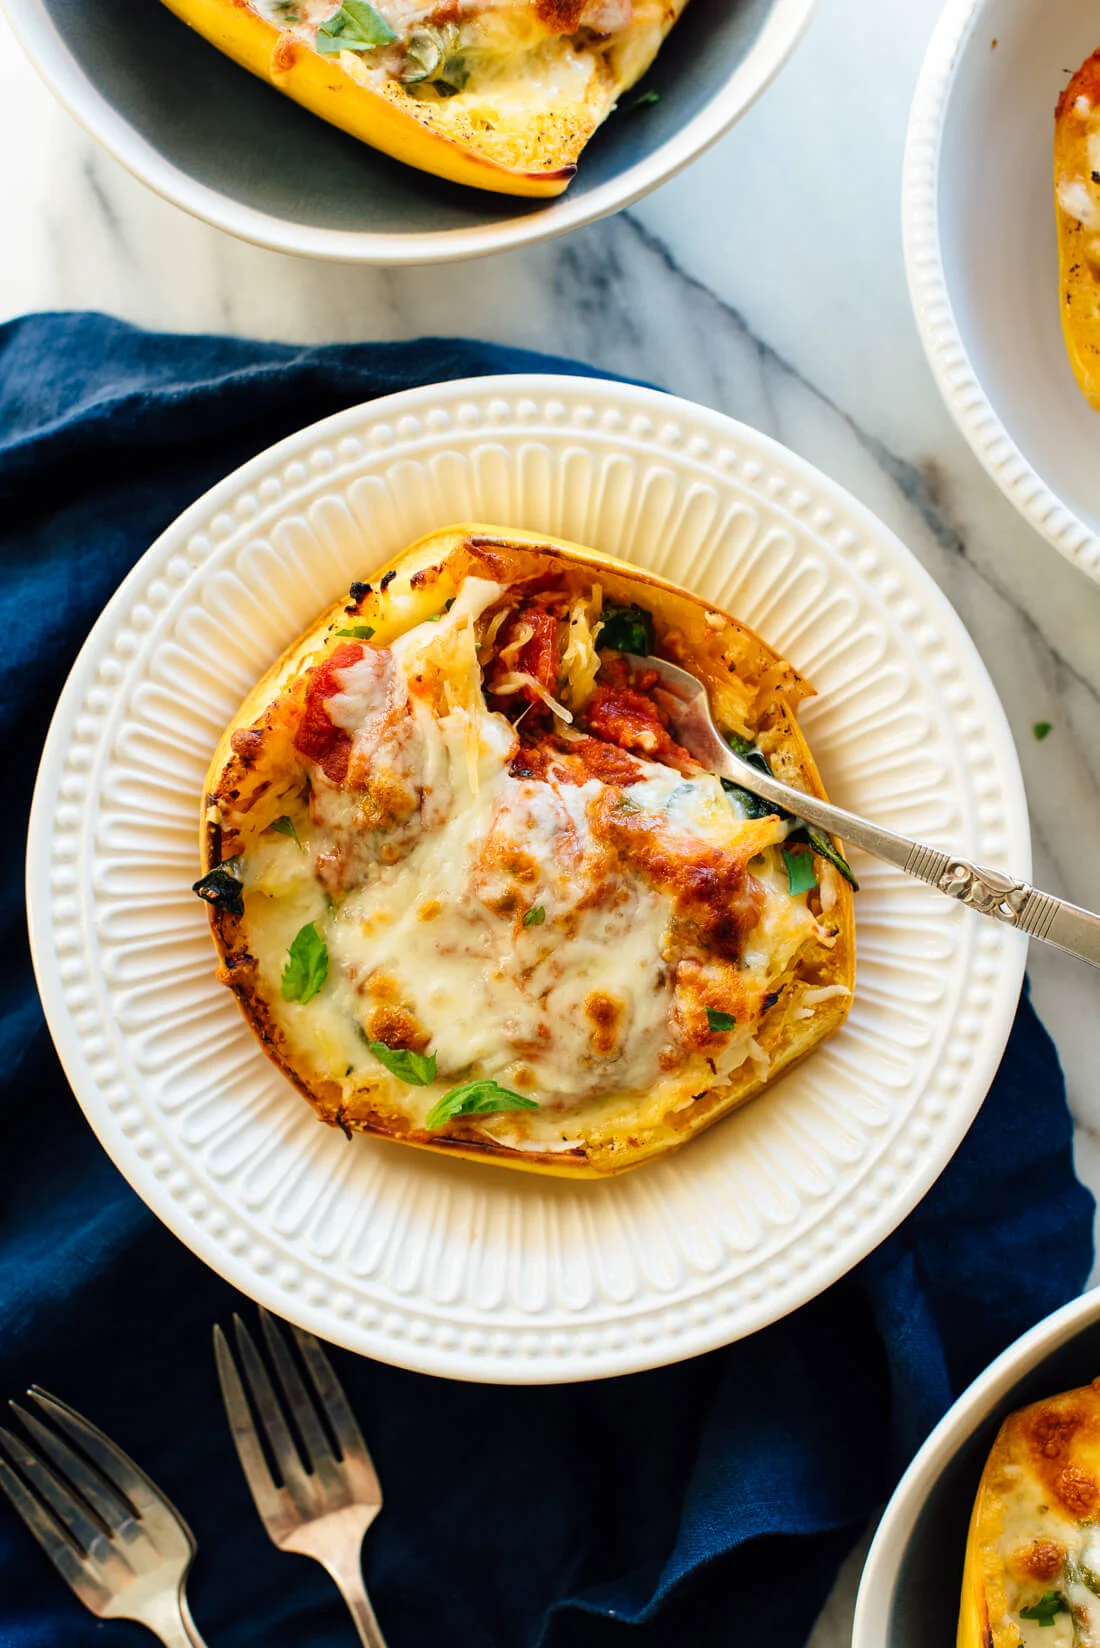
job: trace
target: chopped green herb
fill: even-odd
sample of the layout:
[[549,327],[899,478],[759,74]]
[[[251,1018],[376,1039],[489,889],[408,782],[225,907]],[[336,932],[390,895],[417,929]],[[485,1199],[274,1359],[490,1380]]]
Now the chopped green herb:
[[318,993],[327,978],[329,963],[328,948],[312,922],[301,928],[290,946],[281,979],[281,992],[285,1000],[306,1003]]
[[[798,826],[788,837],[789,844],[808,843],[816,853],[833,865],[855,891],[859,890],[858,884],[844,856],[836,849],[828,835],[815,827],[800,822],[790,812],[778,805],[767,802],[729,780],[721,779],[723,788],[736,799],[746,817],[750,819],[767,816],[776,816],[794,821]],[[731,751],[749,764],[771,775],[772,770],[767,758],[754,744],[734,733],[726,734]],[[815,877],[807,886],[817,885]]]
[[476,1079],[462,1084],[446,1093],[430,1111],[425,1126],[430,1132],[438,1129],[454,1118],[465,1115],[493,1113],[539,1107],[536,1102],[510,1090],[489,1079]]
[[[790,816],[783,808],[760,797],[729,779],[722,778],[721,783],[724,790],[735,799],[741,811],[747,819],[754,819],[777,816],[783,819]],[[767,759],[752,742],[734,733],[726,734],[728,744],[734,754],[765,773],[771,774],[771,768]]]
[[438,622],[444,614],[450,611],[454,604],[453,596],[446,601],[441,612],[431,615],[428,621],[434,622]]
[[369,1040],[368,1045],[372,1053],[390,1072],[411,1085],[427,1086],[435,1079],[436,1067],[436,1054],[424,1055],[405,1049],[392,1049],[383,1043]]
[[709,1029],[713,1032],[727,1032],[735,1029],[736,1021],[733,1015],[707,1007],[706,1012]]
[[389,44],[397,38],[396,33],[374,7],[363,0],[345,0],[340,10],[318,27],[315,39],[316,50],[324,54],[334,54],[343,50],[362,51]]
[[[859,885],[846,859],[834,845],[830,837],[815,827],[806,825],[802,831],[797,832],[797,836],[803,835],[815,852],[832,864],[855,891],[859,891]],[[798,838],[790,836],[790,840]]]
[[633,112],[656,104],[661,101],[661,93],[655,89],[650,89],[641,93],[626,105],[627,112]]
[[542,905],[537,905],[528,910],[522,918],[522,924],[525,928],[543,924],[545,920],[545,909]]
[[737,785],[730,780],[723,778],[720,781],[727,794],[733,797],[746,819],[755,819],[781,815],[781,809]]
[[238,917],[244,915],[243,889],[235,870],[239,861],[236,857],[225,861],[192,884],[192,889],[199,898],[219,909]]
[[338,637],[368,640],[375,634],[375,630],[372,626],[364,624],[342,629],[336,632]]
[[1038,1623],[1041,1627],[1052,1627],[1058,1614],[1071,1612],[1068,1604],[1059,1591],[1049,1590],[1035,1604],[1020,1609],[1020,1618]]
[[1033,727],[1033,734],[1036,741],[1041,741],[1045,739],[1053,729],[1053,725],[1048,722],[1036,722]]
[[793,896],[809,891],[818,885],[812,851],[793,853],[784,848],[782,854],[786,866],[788,879],[788,891]]
[[604,609],[603,619],[596,643],[598,649],[612,648],[619,651],[648,656],[654,651],[655,637],[653,617],[647,610],[635,604],[622,607],[611,606]]
[[470,75],[464,58],[458,51],[460,33],[454,23],[439,27],[427,25],[413,31],[405,45],[405,63],[400,75],[401,82],[406,85],[432,84],[441,97],[453,96],[463,89]]
[[297,830],[291,818],[284,815],[271,823],[267,828],[273,832],[291,839],[301,848],[301,843]]

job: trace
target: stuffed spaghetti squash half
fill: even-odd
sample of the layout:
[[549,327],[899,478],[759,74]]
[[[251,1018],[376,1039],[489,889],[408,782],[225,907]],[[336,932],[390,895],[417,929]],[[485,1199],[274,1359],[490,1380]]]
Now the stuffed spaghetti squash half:
[[1090,1386],[1046,1398],[1012,1414],[1003,1422],[985,1466],[974,1507],[966,1552],[957,1648],[1093,1648],[1100,1643],[1100,1380]]
[[1056,110],[1054,162],[1061,287],[1061,315],[1066,349],[1081,392],[1094,410],[1100,411],[1100,49],[1091,55],[1063,88]]
[[582,150],[622,94],[646,72],[687,0],[374,0],[164,0],[171,10],[230,57],[324,119],[403,162],[454,181],[497,192],[552,197],[567,188]]
[[795,715],[810,686],[750,630],[690,593],[585,548],[490,527],[460,526],[425,537],[323,614],[254,689],[222,739],[210,769],[202,822],[202,880],[224,979],[263,1046],[328,1124],[525,1169],[591,1175],[616,1173],[677,1147],[754,1094],[838,1027],[849,1010],[854,964],[850,871],[833,843],[703,770],[676,742],[642,659],[656,653],[693,670],[708,687],[718,723],[735,744],[797,787],[823,793]]

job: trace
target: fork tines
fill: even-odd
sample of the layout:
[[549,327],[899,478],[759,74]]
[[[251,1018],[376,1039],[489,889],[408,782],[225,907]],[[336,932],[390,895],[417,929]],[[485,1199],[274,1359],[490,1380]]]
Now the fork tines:
[[[260,1314],[265,1345],[298,1439],[294,1435],[264,1361],[248,1329],[238,1316],[234,1317],[236,1345],[249,1396],[228,1341],[220,1327],[214,1329],[215,1355],[224,1401],[238,1455],[258,1511],[271,1538],[279,1545],[292,1529],[351,1503],[381,1507],[382,1495],[370,1456],[342,1387],[316,1337],[296,1327],[291,1328],[304,1369],[310,1378],[308,1386],[274,1318],[262,1308]],[[277,1483],[265,1455],[261,1431],[282,1484]]]
[[[12,1401],[11,1408],[36,1446],[12,1431],[0,1426],[0,1486],[67,1582],[86,1605],[97,1614],[148,1565],[139,1547],[159,1556],[172,1522],[183,1540],[189,1538],[179,1516],[128,1456],[80,1414],[36,1386],[27,1393],[53,1426]],[[127,1558],[135,1555],[139,1558],[136,1567]]]

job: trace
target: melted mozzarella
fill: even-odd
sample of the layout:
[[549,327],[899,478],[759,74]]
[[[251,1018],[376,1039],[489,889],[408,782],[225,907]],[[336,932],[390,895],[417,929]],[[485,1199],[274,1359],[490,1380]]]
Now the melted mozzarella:
[[[1100,1648],[1100,1600],[1084,1578],[1100,1574],[1100,1539],[1094,1526],[1074,1520],[1053,1503],[1051,1493],[1031,1470],[1018,1465],[1007,1467],[1011,1481],[1003,1496],[1003,1512],[996,1547],[1004,1575],[1006,1604],[1026,1648]],[[1037,1540],[1054,1542],[1066,1552],[1066,1569],[1055,1578],[1037,1578],[1020,1573],[1015,1557]],[[1049,1625],[1019,1617],[1021,1609],[1032,1605],[1051,1589],[1060,1592],[1070,1604],[1073,1612],[1058,1612]]]
[[1087,229],[1092,230],[1100,230],[1100,201],[1095,199],[1087,184],[1081,178],[1061,181],[1058,187],[1058,201],[1063,210]]
[[[303,843],[266,833],[248,850],[243,868],[251,943],[272,1012],[300,1045],[304,1013],[320,1070],[330,1078],[379,1081],[415,1124],[451,1086],[475,1073],[536,1098],[540,1110],[489,1116],[481,1124],[501,1141],[544,1148],[569,1141],[571,1117],[583,1102],[587,1122],[601,1102],[639,1112],[654,1085],[686,1056],[676,1044],[675,887],[656,886],[603,839],[596,827],[609,788],[597,777],[578,784],[513,776],[509,769],[519,741],[509,720],[488,708],[482,695],[474,622],[502,594],[502,586],[471,578],[439,622],[425,622],[338,673],[327,713],[352,741],[351,775],[361,761],[364,787],[337,789],[315,772]],[[620,797],[670,841],[689,840],[735,854],[748,832],[759,847],[750,866],[765,892],[759,922],[746,937],[742,969],[764,991],[818,928],[804,894],[791,897],[778,847],[788,828],[778,821],[741,820],[713,775],[685,776],[651,761]],[[437,1081],[419,1089],[395,1081],[367,1050],[375,1014],[392,1007],[406,1015],[437,1062]],[[282,1002],[279,981],[287,950],[305,922],[316,923],[331,960],[325,986],[306,1005]],[[750,1058],[765,1074],[767,1061],[754,1038],[755,1019],[715,1048],[708,1079],[723,1083]],[[394,819],[380,815],[378,796],[396,786],[409,791],[411,811]]]
[[[613,897],[581,910],[583,901],[604,889],[599,861],[585,874],[588,805],[599,784],[559,789],[500,774],[466,802],[395,870],[347,898],[329,927],[331,949],[344,976],[361,983],[374,972],[396,980],[400,999],[432,1033],[441,1081],[449,1085],[471,1067],[551,1103],[611,1088],[642,1086],[657,1074],[657,1054],[666,1037],[669,989],[661,955],[670,915],[666,900],[641,883],[617,886]],[[522,885],[526,906],[546,912],[540,925],[522,926],[523,905],[495,909],[497,886],[481,872],[488,844],[536,860],[537,876]],[[593,1049],[593,1026],[584,1009],[593,991],[624,1006],[617,1056],[602,1059]],[[572,840],[581,851],[558,851],[561,841]]]

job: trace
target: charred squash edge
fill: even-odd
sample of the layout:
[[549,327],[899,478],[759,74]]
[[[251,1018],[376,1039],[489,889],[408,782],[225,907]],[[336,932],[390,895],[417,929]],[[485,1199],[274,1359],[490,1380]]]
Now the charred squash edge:
[[[850,994],[821,1004],[812,1023],[813,1034],[774,1061],[768,1075],[707,1092],[679,1139],[659,1138],[643,1146],[623,1145],[613,1161],[597,1166],[586,1151],[536,1153],[469,1138],[414,1134],[356,1121],[355,1130],[443,1155],[568,1178],[607,1178],[678,1149],[724,1115],[746,1103],[820,1045],[841,1026],[850,1008],[855,970],[854,915],[851,889],[840,881],[835,918],[838,932],[828,981],[845,985]],[[429,546],[439,542],[441,564],[467,544],[479,550],[536,550],[597,573],[602,569],[630,582],[660,618],[662,593],[686,601],[719,618],[783,671],[783,683],[767,708],[771,744],[791,757],[811,793],[827,799],[817,768],[794,714],[795,705],[814,691],[807,681],[746,625],[698,595],[641,568],[568,541],[513,529],[475,523],[450,526],[426,535],[370,574],[375,589],[386,576],[422,559]],[[207,805],[232,757],[232,734],[255,721],[307,658],[323,646],[333,623],[348,612],[346,593],[290,645],[247,697],[219,743],[209,768],[200,823],[200,850],[203,875],[222,862],[222,827],[207,817]],[[319,1107],[316,1094],[287,1060],[263,1002],[248,994],[249,957],[243,939],[241,919],[213,905],[207,908],[220,964],[219,977],[232,990],[245,1019],[270,1058],[327,1122],[345,1125]],[[782,1000],[763,1014],[757,1025],[757,1040],[767,1036],[769,1026],[781,1024],[785,1011]]]

